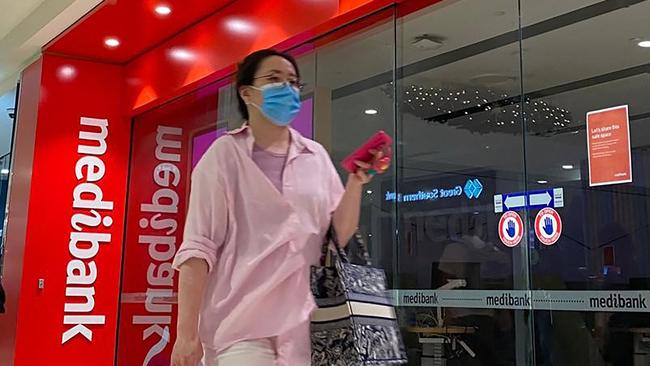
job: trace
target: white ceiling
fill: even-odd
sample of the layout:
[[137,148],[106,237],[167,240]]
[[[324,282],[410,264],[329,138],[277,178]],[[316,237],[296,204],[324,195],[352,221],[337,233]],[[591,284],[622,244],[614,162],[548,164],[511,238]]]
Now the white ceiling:
[[3,38],[25,18],[39,7],[45,0],[22,0],[18,1],[4,0],[0,2],[2,5],[2,12],[0,15],[0,39]]
[[103,1],[101,0],[0,0],[0,96],[15,86],[20,71],[39,55],[42,47]]

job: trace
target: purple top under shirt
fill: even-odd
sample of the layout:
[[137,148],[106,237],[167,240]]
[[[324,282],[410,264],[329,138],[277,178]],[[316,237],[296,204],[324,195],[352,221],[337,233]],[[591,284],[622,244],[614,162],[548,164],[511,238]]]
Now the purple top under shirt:
[[287,157],[287,154],[279,154],[265,150],[255,145],[252,152],[252,159],[255,163],[280,193],[283,193],[283,179],[282,179]]

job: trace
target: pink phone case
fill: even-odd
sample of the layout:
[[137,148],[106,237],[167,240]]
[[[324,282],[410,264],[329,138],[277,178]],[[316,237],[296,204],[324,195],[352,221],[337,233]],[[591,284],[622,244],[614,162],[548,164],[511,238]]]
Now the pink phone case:
[[369,162],[374,158],[370,150],[379,150],[392,144],[392,138],[383,131],[379,131],[371,137],[368,141],[342,161],[342,167],[347,171],[354,174],[358,168],[354,161],[358,161]]

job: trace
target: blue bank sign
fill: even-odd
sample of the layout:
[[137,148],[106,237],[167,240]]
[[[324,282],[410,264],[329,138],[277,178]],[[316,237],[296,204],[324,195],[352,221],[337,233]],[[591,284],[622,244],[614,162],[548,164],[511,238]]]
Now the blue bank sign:
[[433,201],[440,199],[444,199],[465,196],[469,199],[478,199],[480,196],[484,189],[483,184],[477,179],[468,179],[463,186],[457,185],[452,187],[438,188],[434,188],[428,189],[406,194],[388,191],[385,194],[384,200],[387,202],[410,202]]

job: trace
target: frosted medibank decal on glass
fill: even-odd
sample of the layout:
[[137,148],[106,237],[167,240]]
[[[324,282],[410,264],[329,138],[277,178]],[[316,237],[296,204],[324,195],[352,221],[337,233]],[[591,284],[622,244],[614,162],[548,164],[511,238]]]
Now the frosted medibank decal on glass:
[[180,233],[178,224],[180,196],[178,190],[183,173],[177,165],[181,162],[182,141],[183,129],[159,125],[156,132],[155,160],[158,164],[152,172],[156,191],[147,202],[141,204],[139,226],[143,231],[138,238],[138,244],[144,244],[148,249],[149,263],[146,274],[147,284],[143,313],[132,316],[132,325],[147,327],[142,332],[143,341],[149,340],[152,335],[157,342],[149,347],[142,364],[147,365],[166,349],[171,340],[172,329],[171,329],[174,313],[172,305],[175,301],[174,290],[174,271],[172,267],[172,261],[176,251]]
[[590,186],[599,186],[632,182],[632,166],[629,122],[628,105],[593,111],[587,113],[586,124],[589,171],[589,178]]
[[118,365],[145,365],[164,364],[169,362],[176,321],[175,297],[176,279],[175,272],[172,268],[172,261],[180,242],[184,220],[187,170],[187,146],[183,128],[160,124],[153,120],[139,120],[134,129],[134,139],[137,145],[134,149],[131,168],[133,172],[131,177],[125,252],[124,282],[122,286]]

